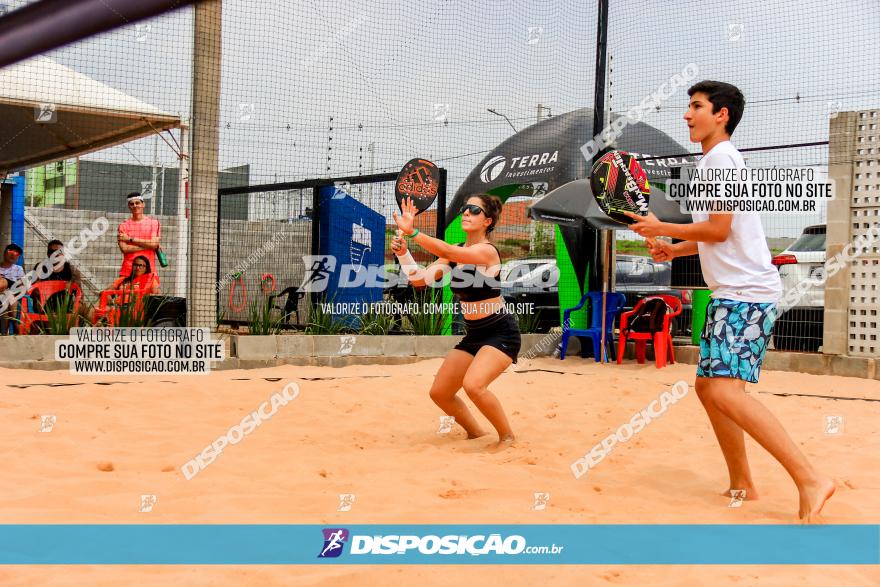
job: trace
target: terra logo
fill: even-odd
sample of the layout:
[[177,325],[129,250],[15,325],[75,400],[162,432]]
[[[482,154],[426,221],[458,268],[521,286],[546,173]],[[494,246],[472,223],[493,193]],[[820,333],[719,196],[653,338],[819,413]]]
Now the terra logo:
[[481,180],[485,183],[488,183],[496,179],[504,169],[506,164],[506,158],[500,155],[491,158],[484,164],[481,170],[480,175]]
[[323,547],[317,558],[335,558],[341,556],[345,544],[348,540],[350,536],[349,530],[344,528],[324,528],[322,531],[324,536]]

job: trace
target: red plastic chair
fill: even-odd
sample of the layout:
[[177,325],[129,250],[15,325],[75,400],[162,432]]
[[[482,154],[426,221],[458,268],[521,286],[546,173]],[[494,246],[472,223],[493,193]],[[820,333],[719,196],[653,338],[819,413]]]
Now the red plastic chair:
[[143,297],[153,293],[157,283],[155,274],[146,274],[133,280],[130,284],[118,289],[103,290],[99,296],[99,302],[94,314],[95,323],[106,317],[108,327],[114,327],[119,319],[121,307],[132,302],[132,294],[134,294],[135,313],[141,311],[143,307]]
[[66,291],[74,296],[74,305],[72,311],[73,316],[78,313],[82,292],[78,285],[74,283],[56,280],[38,282],[32,286],[21,300],[19,320],[20,324],[19,333],[25,335],[30,334],[33,325],[41,323],[48,323],[48,317],[45,313],[29,311],[29,302],[39,301],[40,305],[44,310],[47,302],[52,296]]
[[[674,296],[659,294],[641,299],[632,310],[621,315],[620,332],[618,343],[617,364],[622,363],[627,339],[634,341],[637,361],[641,364],[645,363],[647,342],[651,340],[654,348],[656,368],[666,367],[668,353],[669,363],[675,363],[671,332],[671,325],[673,318],[681,314],[682,310],[682,304],[680,299]],[[647,300],[652,298],[660,298],[664,300],[669,308],[664,317],[663,330],[656,332],[628,332],[627,328],[630,318],[638,312]]]

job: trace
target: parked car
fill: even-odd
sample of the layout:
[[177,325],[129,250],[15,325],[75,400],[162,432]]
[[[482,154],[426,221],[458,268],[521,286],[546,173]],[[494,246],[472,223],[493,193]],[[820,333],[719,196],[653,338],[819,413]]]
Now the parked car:
[[[775,349],[815,352],[821,347],[824,333],[824,283],[820,282],[807,289],[794,307],[782,310],[774,327],[773,343]],[[798,284],[806,279],[824,280],[826,253],[826,225],[813,225],[805,228],[800,237],[781,253],[775,256],[772,261],[779,269],[784,294],[790,290],[797,288]]]
[[[560,313],[558,293],[558,269],[555,258],[528,258],[510,261],[503,266],[501,275],[502,281],[502,295],[508,303],[533,303],[538,317],[538,331],[546,331],[552,327],[560,325]],[[691,290],[671,289],[671,267],[669,263],[658,263],[647,257],[631,255],[617,255],[615,291],[626,294],[625,312],[631,310],[639,299],[658,293],[673,295],[682,299],[683,311],[673,322],[673,335],[680,336],[689,334],[691,329]],[[549,279],[555,273],[557,278]]]
[[520,304],[529,303],[534,304],[533,308],[537,318],[536,330],[540,332],[547,332],[551,327],[560,325],[560,319],[558,293],[559,272],[555,258],[528,258],[512,260],[503,264],[500,276],[502,284],[502,297],[509,303]]

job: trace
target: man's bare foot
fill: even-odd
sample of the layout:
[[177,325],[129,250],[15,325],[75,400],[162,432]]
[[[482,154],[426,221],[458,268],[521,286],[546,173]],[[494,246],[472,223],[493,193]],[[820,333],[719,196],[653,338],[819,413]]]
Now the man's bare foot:
[[508,447],[515,446],[515,437],[512,435],[508,435],[499,438],[499,440],[495,446],[496,449],[503,449]]
[[833,479],[826,477],[821,477],[813,483],[807,484],[804,488],[799,488],[800,498],[799,518],[805,523],[816,523],[821,521],[818,517],[824,505],[835,491],[836,485]]
[[731,487],[730,489],[721,493],[722,497],[731,498],[733,495],[732,491],[745,490],[746,492],[746,496],[744,501],[754,501],[759,499],[758,492],[752,487],[745,487],[735,488]]

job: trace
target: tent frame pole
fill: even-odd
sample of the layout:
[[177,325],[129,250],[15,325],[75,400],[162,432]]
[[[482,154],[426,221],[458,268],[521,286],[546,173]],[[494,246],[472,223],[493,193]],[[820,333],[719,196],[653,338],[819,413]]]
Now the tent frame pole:
[[[592,131],[594,136],[598,136],[604,127],[605,91],[607,55],[608,0],[598,0],[595,82],[594,89],[594,118]],[[599,236],[601,254],[602,293],[601,314],[601,347],[599,351],[602,363],[606,363],[606,302],[610,268],[609,270],[608,252],[611,238],[608,230],[603,230]],[[591,166],[604,154],[604,150],[595,153]]]

